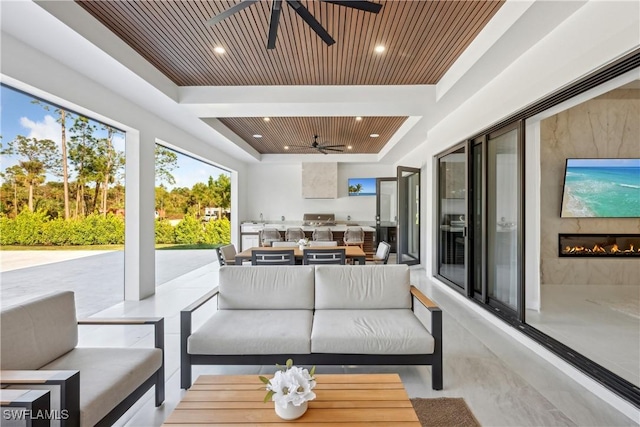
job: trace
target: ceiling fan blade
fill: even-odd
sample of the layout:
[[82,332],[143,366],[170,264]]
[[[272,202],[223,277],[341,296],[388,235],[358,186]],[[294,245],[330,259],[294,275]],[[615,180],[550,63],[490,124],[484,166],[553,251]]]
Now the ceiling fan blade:
[[322,149],[318,149],[319,152],[326,155],[327,154],[328,154],[327,152]]
[[323,148],[327,148],[334,147],[332,148],[341,147],[345,147],[344,143],[339,145],[325,145],[321,147]]
[[343,150],[341,149],[332,148],[328,147],[324,147],[321,149],[325,150],[339,152],[343,152]]
[[325,43],[329,46],[333,45],[335,41],[331,36],[304,6],[301,5],[299,1],[295,0],[287,0],[287,4],[294,9],[295,12],[308,24]]
[[207,24],[214,25],[218,23],[227,18],[235,13],[248,7],[257,2],[259,0],[242,0],[241,2],[235,5],[215,16],[207,21]]
[[361,1],[339,0],[323,0],[325,2],[356,9],[377,14],[381,10],[382,6],[381,4],[375,3],[368,1]]
[[276,41],[278,25],[281,13],[281,4],[282,0],[273,0],[271,10],[271,15],[269,27],[269,33],[268,38],[267,49],[274,49]]

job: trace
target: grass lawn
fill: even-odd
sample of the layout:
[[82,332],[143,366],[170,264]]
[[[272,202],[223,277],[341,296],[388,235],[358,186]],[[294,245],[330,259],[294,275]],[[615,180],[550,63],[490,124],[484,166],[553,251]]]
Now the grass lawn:
[[[69,246],[39,245],[33,246],[11,245],[0,246],[0,251],[23,251],[32,250],[55,251],[78,250],[110,250],[119,251],[124,250],[124,245],[75,245]],[[201,249],[214,249],[223,245],[220,244],[156,244],[155,246],[157,250],[179,250],[192,249],[196,250]]]

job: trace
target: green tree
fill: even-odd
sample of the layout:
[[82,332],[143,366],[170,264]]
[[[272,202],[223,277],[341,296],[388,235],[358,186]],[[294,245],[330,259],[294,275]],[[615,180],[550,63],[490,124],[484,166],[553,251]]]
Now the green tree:
[[18,205],[18,186],[26,182],[26,178],[24,174],[24,170],[18,165],[13,165],[15,166],[8,167],[4,172],[0,173],[4,183],[5,183],[11,186],[11,190],[14,218],[18,215],[19,208]]
[[[96,197],[99,188],[101,188],[101,201],[99,210],[105,218],[108,210],[107,205],[109,184],[115,183],[115,177],[118,171],[124,167],[124,155],[116,150],[113,145],[113,141],[114,137],[122,133],[108,126],[103,126],[103,129],[107,131],[107,137],[97,141],[97,154],[95,164],[96,192]],[[94,196],[94,211],[96,203]]]
[[[69,202],[69,178],[67,154],[66,127],[66,122],[68,118],[72,118],[72,114],[61,108],[57,108],[53,111],[58,115],[56,120],[61,126],[61,153],[62,173],[64,194],[63,198],[64,208],[64,219],[70,219]],[[40,105],[47,111],[51,110],[52,106],[39,100],[33,100],[32,103]]]
[[21,177],[29,188],[28,199],[28,209],[33,212],[34,208],[34,188],[45,181],[46,172],[56,173],[56,168],[59,164],[59,156],[56,144],[54,141],[46,139],[39,140],[35,138],[28,138],[19,134],[15,140],[11,142],[7,150],[2,153],[18,155],[23,159],[18,161],[18,165],[23,171]]
[[175,179],[171,172],[177,168],[177,153],[160,145],[156,144],[155,149],[155,181],[161,184],[165,182],[170,185],[175,185]]
[[76,190],[75,217],[83,217],[87,214],[87,209],[85,197],[85,191],[87,182],[93,181],[95,176],[96,150],[96,139],[94,135],[96,127],[90,123],[88,118],[80,116],[75,118],[74,123],[71,129],[72,134],[69,152],[69,158],[75,169],[76,175]]

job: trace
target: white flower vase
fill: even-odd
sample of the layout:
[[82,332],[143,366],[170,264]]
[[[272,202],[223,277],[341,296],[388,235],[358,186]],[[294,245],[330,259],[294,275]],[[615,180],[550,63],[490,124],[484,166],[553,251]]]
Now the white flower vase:
[[308,406],[308,402],[306,401],[299,406],[295,406],[292,402],[287,402],[287,406],[283,407],[276,403],[275,408],[276,415],[278,415],[281,419],[286,420],[293,420],[298,418],[302,416],[307,410]]

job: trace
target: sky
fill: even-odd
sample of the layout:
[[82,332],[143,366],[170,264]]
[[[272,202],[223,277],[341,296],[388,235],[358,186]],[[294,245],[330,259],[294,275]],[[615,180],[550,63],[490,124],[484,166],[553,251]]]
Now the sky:
[[[32,103],[33,98],[3,85],[0,88],[0,133],[2,137],[2,143],[3,149],[20,134],[28,138],[49,139],[54,141],[61,147],[61,125],[56,122],[53,106],[50,111],[46,111],[43,106]],[[178,153],[177,168],[171,172],[177,182],[173,186],[165,184],[166,188],[170,190],[175,187],[183,187],[192,188],[194,184],[200,182],[207,183],[209,175],[215,179],[221,174],[230,174],[224,170],[182,154]],[[0,164],[2,171],[18,163],[19,157],[3,155]],[[114,138],[114,147],[119,151],[124,152],[125,148],[124,136]],[[47,176],[47,180],[61,181],[60,177]],[[96,136],[101,137],[106,136],[106,131],[97,131]],[[68,122],[67,129],[67,137],[69,137],[69,128],[72,122]]]

